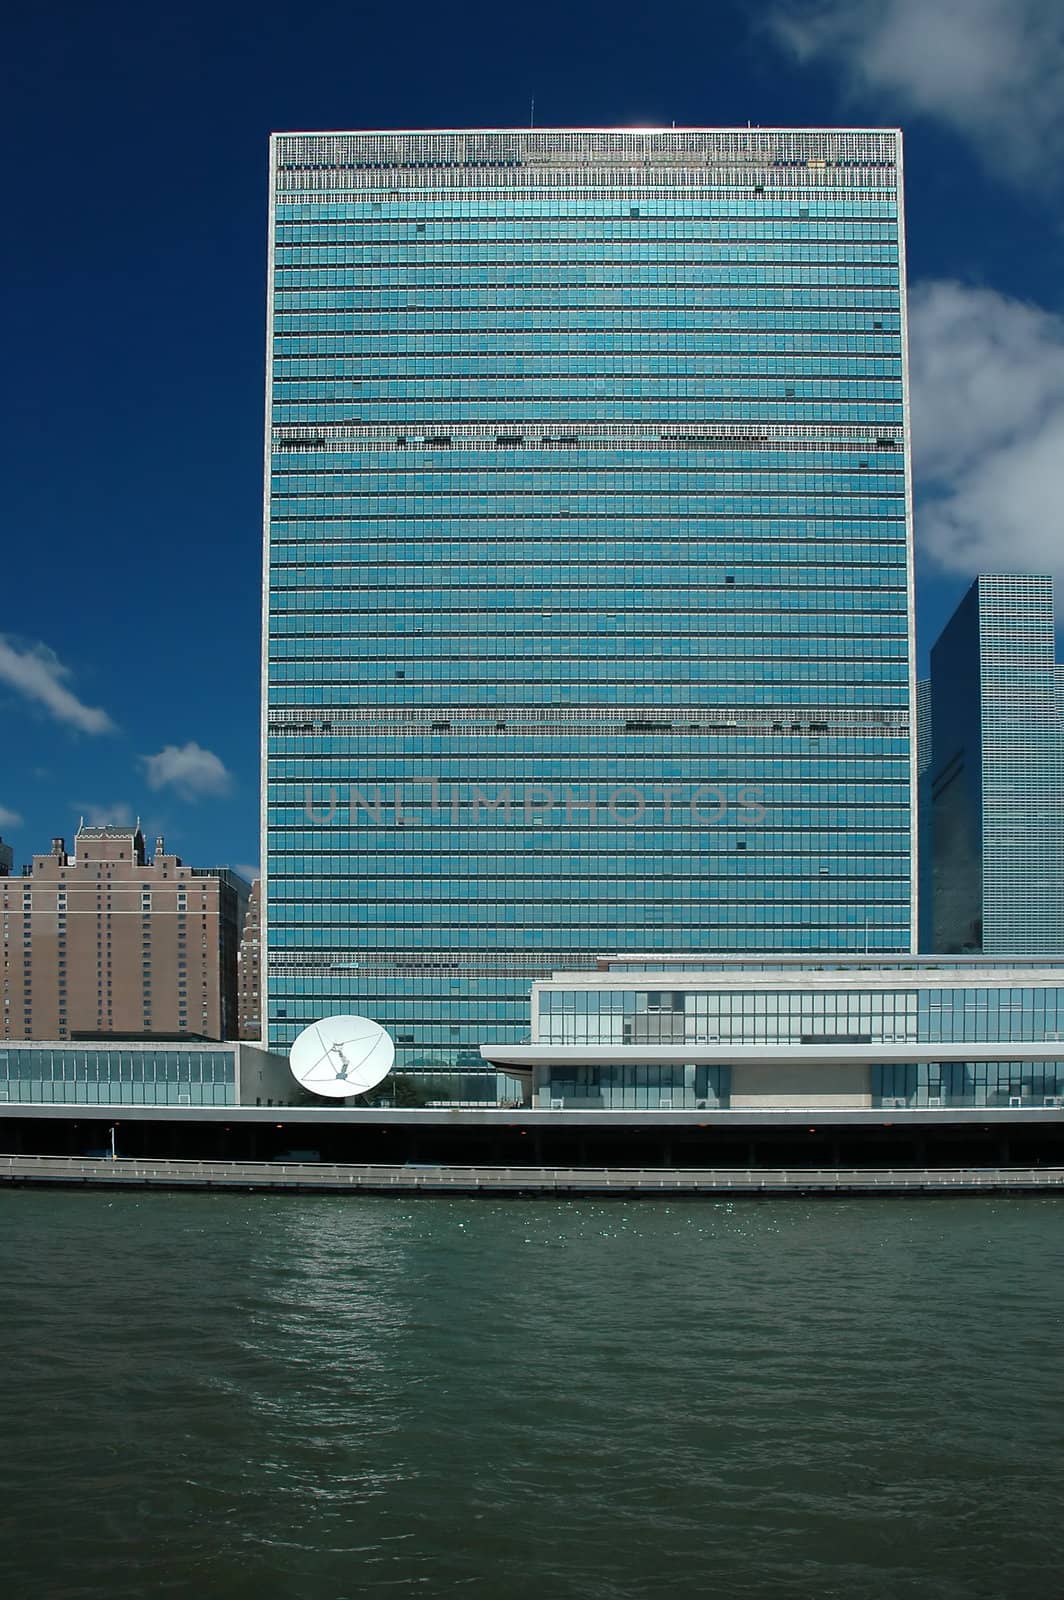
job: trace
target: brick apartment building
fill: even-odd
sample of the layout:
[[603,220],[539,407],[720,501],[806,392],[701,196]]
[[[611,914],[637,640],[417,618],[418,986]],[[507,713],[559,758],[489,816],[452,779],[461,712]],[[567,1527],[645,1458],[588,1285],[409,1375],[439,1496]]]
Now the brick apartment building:
[[188,867],[157,838],[153,860],[147,860],[141,827],[81,826],[76,833],[74,853],[68,856],[63,838],[53,838],[51,853],[36,856],[18,876],[0,872],[0,1038],[12,1040],[56,1040],[99,1037],[224,1039],[238,1037],[237,953],[250,886],[231,870]]

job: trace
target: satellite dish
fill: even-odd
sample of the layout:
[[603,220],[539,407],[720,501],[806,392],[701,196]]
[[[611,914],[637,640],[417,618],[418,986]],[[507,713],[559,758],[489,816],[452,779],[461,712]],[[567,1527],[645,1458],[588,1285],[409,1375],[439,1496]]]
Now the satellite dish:
[[394,1059],[394,1044],[386,1030],[374,1021],[360,1016],[332,1016],[311,1024],[300,1033],[291,1046],[289,1060],[292,1073],[301,1085],[317,1095],[340,1098],[364,1093],[383,1080],[391,1069]]

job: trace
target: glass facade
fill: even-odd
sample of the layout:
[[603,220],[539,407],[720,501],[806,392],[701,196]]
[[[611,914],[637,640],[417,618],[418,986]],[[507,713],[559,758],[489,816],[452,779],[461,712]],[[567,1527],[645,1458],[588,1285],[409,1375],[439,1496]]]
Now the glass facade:
[[680,1109],[730,1109],[731,1073],[729,1067],[648,1065],[602,1066],[574,1066],[563,1064],[541,1069],[537,1077],[544,1091],[539,1094],[539,1105],[564,1109],[658,1110]]
[[932,857],[931,948],[943,951],[981,950],[994,954],[1064,953],[1064,725],[1055,652],[1053,582],[1050,577],[986,575],[974,582],[931,654],[931,738],[929,844]]
[[530,979],[637,941],[644,949],[909,951],[912,947],[911,567],[907,463],[899,136],[893,132],[549,131],[275,136],[272,149],[268,379],[264,843],[268,1042],[279,1049],[323,1012],[364,1011],[393,1032],[401,1071],[475,1066],[480,1040],[525,1037]]
[[[648,974],[606,987],[588,987],[579,974],[535,987],[532,1041],[546,1046],[802,1045],[1045,1043],[1062,1040],[1062,1060],[895,1063],[873,1064],[868,1079],[870,1105],[883,1107],[984,1106],[1056,1107],[1064,1102],[1064,966],[1040,972],[1011,969],[997,980],[955,973],[919,982],[914,975],[854,974],[851,982],[811,977],[816,968],[799,969],[803,976],[786,987],[788,973],[767,971],[737,987],[721,974],[677,988],[649,988]],[[730,1107],[734,1073],[731,1066],[637,1064],[633,1063],[580,1066],[552,1062],[536,1068],[539,1104],[622,1109]],[[788,1071],[780,1070],[776,1087],[785,1092]]]
[[119,1045],[22,1045],[0,1046],[0,1101],[48,1103],[179,1105],[231,1105],[235,1103],[235,1049],[130,1048]]
[[1056,985],[859,988],[782,990],[767,982],[764,988],[736,990],[713,988],[656,991],[642,988],[588,990],[575,987],[540,987],[536,1042],[552,1044],[776,1043],[781,1044],[912,1042],[956,1043],[974,1041],[1042,1042],[1064,1037],[1064,968]]
[[[874,1064],[867,1079],[870,1090],[868,1106],[881,1109],[931,1109],[935,1107],[963,1107],[1058,1109],[1064,1104],[1064,1062],[992,1062],[980,1061],[968,1063]],[[538,1105],[557,1109],[664,1110],[732,1110],[732,1069],[726,1066],[578,1066],[551,1064],[537,1070]]]
[[875,1066],[872,1073],[873,1104],[882,1107],[894,1107],[971,1106],[1058,1109],[1064,1104],[1064,1061],[1028,1061],[990,1062],[980,1061],[967,1063],[895,1064]]

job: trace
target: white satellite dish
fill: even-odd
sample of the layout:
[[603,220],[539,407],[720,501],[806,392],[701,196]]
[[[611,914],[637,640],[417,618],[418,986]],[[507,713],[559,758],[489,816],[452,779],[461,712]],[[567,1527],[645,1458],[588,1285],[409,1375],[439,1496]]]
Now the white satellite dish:
[[311,1024],[298,1035],[291,1046],[289,1058],[291,1071],[300,1084],[318,1095],[341,1098],[364,1093],[383,1080],[391,1070],[395,1054],[393,1041],[384,1028],[372,1020],[357,1016],[332,1016]]

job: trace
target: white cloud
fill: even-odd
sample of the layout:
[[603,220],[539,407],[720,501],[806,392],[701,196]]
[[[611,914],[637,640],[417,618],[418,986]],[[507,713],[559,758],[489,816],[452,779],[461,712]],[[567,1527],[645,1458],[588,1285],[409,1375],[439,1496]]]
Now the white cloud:
[[231,776],[222,762],[214,753],[191,741],[182,746],[167,745],[160,753],[142,758],[150,788],[157,789],[170,786],[186,799],[196,799],[202,796],[226,794],[233,784]]
[[945,569],[971,575],[984,570],[1048,572],[1064,578],[1064,319],[994,291],[947,281],[917,285],[910,306],[912,415],[917,539],[923,549]]
[[73,804],[70,808],[89,826],[131,826],[134,820],[134,814],[130,806],[122,802],[102,803],[83,802]]
[[787,0],[770,17],[775,37],[801,61],[827,59],[844,69],[852,92],[872,93],[892,107],[892,121],[912,112],[932,116],[975,144],[989,167],[1022,183],[1036,175],[1055,184],[1054,164],[1064,153],[1064,9],[1057,0]]
[[0,827],[17,827],[21,825],[23,820],[20,814],[0,804]]
[[0,636],[0,681],[15,689],[27,699],[44,707],[58,720],[87,733],[98,734],[115,731],[113,721],[103,710],[85,705],[65,684],[71,673],[43,643],[20,649],[7,638]]

